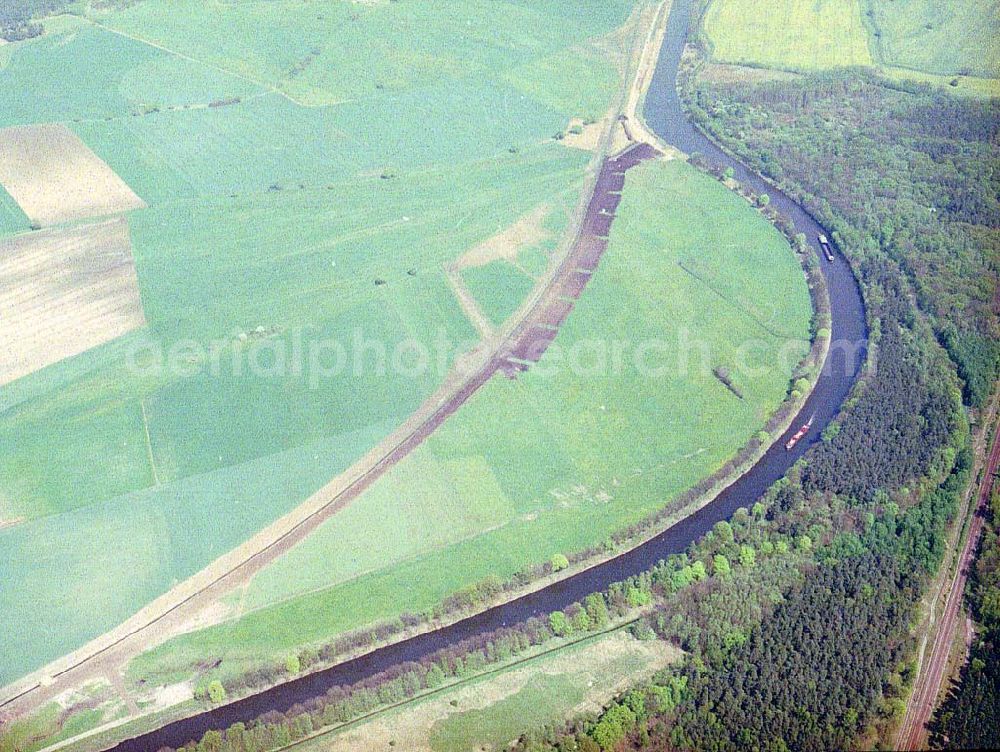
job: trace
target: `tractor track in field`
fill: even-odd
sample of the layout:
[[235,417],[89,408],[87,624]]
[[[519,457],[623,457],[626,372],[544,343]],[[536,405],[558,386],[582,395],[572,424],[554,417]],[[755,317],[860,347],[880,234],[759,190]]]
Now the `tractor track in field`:
[[[8,694],[0,699],[0,723],[37,708],[69,688],[122,669],[131,658],[192,627],[223,596],[251,580],[256,573],[299,543],[329,518],[346,507],[383,474],[414,449],[499,371],[512,378],[529,366],[518,358],[538,361],[572,306],[566,302],[578,296],[607,246],[607,230],[619,199],[625,170],[661,153],[646,143],[632,143],[615,155],[608,156],[620,121],[611,117],[592,163],[576,214],[566,235],[562,261],[548,275],[496,339],[481,344],[478,353],[473,353],[475,368],[454,368],[442,384],[409,419],[346,471],[291,512],[152,602],[118,627],[7,688]],[[645,57],[654,37],[643,35],[634,54]]]

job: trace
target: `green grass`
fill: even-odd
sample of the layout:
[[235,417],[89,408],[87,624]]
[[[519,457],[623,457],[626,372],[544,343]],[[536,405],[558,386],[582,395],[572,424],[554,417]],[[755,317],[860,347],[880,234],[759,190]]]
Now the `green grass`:
[[499,326],[512,315],[533,287],[535,281],[516,266],[505,260],[491,262],[485,266],[466,269],[462,273],[467,288],[476,299],[484,313],[492,323]]
[[[207,350],[214,341],[263,326],[282,330],[271,342],[291,354],[297,334],[307,343],[335,340],[351,350],[356,335],[390,348],[415,337],[429,346],[440,331],[451,343],[467,342],[473,335],[439,268],[538,202],[575,184],[586,157],[552,145],[527,155],[418,174],[387,182],[374,178],[329,190],[292,190],[243,198],[167,203],[132,216],[134,250],[151,342],[167,353],[176,342],[191,340]],[[8,469],[0,483],[10,515],[32,517],[94,503],[152,484],[142,403],[159,481],[169,481],[274,454],[323,437],[403,420],[433,388],[440,374],[346,373],[314,385],[308,376],[271,378],[235,373],[231,346],[217,374],[201,372],[184,379],[164,375],[152,383],[129,373],[128,359],[111,347],[102,370],[93,373],[93,357],[81,361],[79,373],[19,401],[0,424],[0,436],[10,436],[12,450],[0,458],[0,468]],[[72,361],[60,366],[72,373]]]
[[[624,22],[632,3],[627,0],[573,2],[561,0],[538,3],[520,0],[498,4],[479,0],[417,0],[405,3],[354,4],[345,2],[324,4],[322,8],[293,0],[214,5],[208,9],[196,0],[145,2],[103,20],[108,26],[288,94],[302,104],[321,105],[387,95],[460,78],[487,78],[609,31]],[[607,69],[607,61],[589,62]],[[252,34],[230,32],[252,28]]]
[[547,723],[556,721],[587,697],[587,687],[582,684],[579,676],[571,674],[541,674],[530,679],[526,686],[515,694],[487,707],[456,714],[434,724],[431,734],[431,748],[436,752],[462,752],[473,749],[504,749],[509,742],[527,731],[542,727]]
[[957,0],[948,3],[935,0],[776,0],[765,6],[755,0],[712,0],[703,20],[703,29],[709,41],[713,59],[722,62],[800,71],[855,65],[883,66],[888,74],[947,86],[955,75],[963,77],[955,91],[980,96],[996,95],[996,84],[990,80],[1000,77],[1000,49],[995,41],[1000,31],[1000,3],[995,0]]
[[712,0],[703,22],[705,32],[711,44],[712,56],[716,61],[804,71],[838,66],[867,65],[872,63],[867,31],[862,16],[862,0],[772,0],[764,4],[753,0]]
[[[39,656],[54,657],[109,627],[288,510],[355,460],[411,412],[434,386],[435,373],[416,378],[390,371],[355,377],[353,370],[313,386],[307,377],[272,379],[223,370],[218,377],[201,373],[185,378],[141,379],[120,368],[125,359],[111,346],[103,363],[95,351],[79,361],[59,364],[49,383],[15,385],[0,431],[10,449],[1,458],[5,517],[53,515],[2,531],[4,568],[15,582],[0,594],[0,612],[21,624],[63,624],[55,636],[40,629],[19,629],[4,669],[12,673],[32,668]],[[469,340],[473,333],[445,284],[439,262],[457,255],[577,178],[583,157],[554,146],[532,158],[511,159],[506,173],[495,163],[448,173],[456,192],[423,190],[442,179],[440,171],[413,179],[406,187],[372,179],[369,191],[282,191],[272,200],[223,201],[153,208],[134,217],[133,230],[151,341],[166,350],[180,338],[203,342],[262,325],[287,327],[290,333],[273,338],[292,347],[292,332],[305,325],[306,341],[337,337],[349,348],[356,329],[368,339],[392,345],[411,335],[425,341],[440,330],[455,344]],[[388,225],[382,232],[363,230],[382,213],[408,213],[412,221]],[[206,531],[195,540],[169,532],[177,525]],[[471,218],[457,231],[454,216]],[[371,281],[379,275],[390,281],[380,288]]]
[[933,0],[870,0],[878,33],[878,45],[883,61],[887,64],[934,74],[951,75],[961,74],[983,78],[1000,78],[1000,46],[996,43],[1000,32],[1000,3],[995,0],[951,0],[944,2]]
[[177,56],[79,21],[57,23],[46,35],[26,44],[10,45],[0,69],[0,98],[6,104],[0,112],[0,126],[41,122],[91,120],[103,121],[107,118],[126,118],[142,106],[206,105],[214,100],[235,96],[244,97],[263,92],[260,87],[232,75]]
[[[0,564],[11,582],[0,591],[0,621],[20,625],[5,647],[0,685],[81,645],[292,508],[382,439],[431,393],[443,374],[381,373],[375,362],[311,384],[310,374],[253,374],[231,363],[252,348],[238,338],[263,326],[263,343],[272,348],[335,340],[350,349],[358,336],[391,349],[411,338],[467,343],[475,334],[446,283],[442,267],[544,201],[575,204],[589,155],[564,148],[550,139],[580,107],[607,107],[619,82],[613,66],[589,41],[614,31],[628,16],[633,1],[511,0],[502,7],[478,0],[363,4],[257,0],[235,4],[150,0],[119,10],[47,21],[47,35],[0,50],[0,125],[64,121],[150,205],[128,216],[147,328],[0,388],[0,516],[28,521],[0,531]],[[443,545],[506,518],[486,505],[440,540],[419,525],[394,531],[403,539],[418,529],[431,546]],[[577,76],[577,104],[551,98],[563,84],[537,81],[538,93],[524,91],[524,73],[538,62],[537,76]],[[180,342],[206,352],[179,359],[192,373],[145,368],[151,352],[169,353]],[[442,486],[469,495],[460,473],[479,482],[480,468],[453,463]],[[24,229],[11,201],[0,195],[0,233]],[[368,565],[358,548],[359,559],[337,575],[349,578]],[[229,97],[240,101],[220,108],[207,105]],[[206,353],[218,344],[220,367]],[[400,548],[405,559],[425,550]]]
[[884,75],[895,80],[916,81],[939,87],[946,87],[947,91],[956,95],[970,97],[1000,97],[1000,78],[987,78],[946,75],[927,73],[907,68],[883,66],[881,70]]
[[560,112],[568,118],[599,119],[607,112],[609,100],[618,83],[618,75],[594,53],[584,56],[577,51],[563,50],[545,58],[535,60],[512,69],[504,74],[504,79],[520,91]]
[[489,320],[496,326],[500,326],[518,309],[538,280],[548,269],[552,260],[552,255],[567,229],[570,212],[568,206],[575,196],[565,195],[559,198],[564,202],[562,206],[546,215],[540,225],[547,237],[534,244],[519,248],[515,260],[499,259],[482,266],[465,268],[461,272],[465,285]]
[[[309,540],[263,571],[250,587],[246,601],[254,609],[238,620],[179,637],[132,662],[132,677],[174,675],[207,658],[223,658],[221,674],[239,671],[263,657],[410,611],[430,609],[444,597],[489,575],[507,577],[525,565],[601,542],[609,532],[635,522],[719,467],[760,428],[785,395],[793,364],[779,368],[773,353],[791,336],[800,355],[805,351],[810,313],[808,293],[799,265],[783,238],[743,200],[682,162],[646,164],[630,173],[607,255],[555,342],[569,357],[580,342],[670,343],[662,357],[663,372],[650,376],[626,358],[622,368],[575,372],[559,367],[555,351],[515,381],[495,377],[421,446],[354,503],[351,509],[325,523]],[[736,365],[738,347],[751,340],[760,343],[749,360],[755,370],[735,376],[747,399],[738,401],[709,372],[717,364]],[[685,339],[706,343],[712,353],[701,369],[693,352],[686,372],[677,345]]]
[[30,221],[10,195],[0,186],[0,237],[6,235],[24,231],[30,229]]
[[669,663],[672,657],[661,642],[638,642],[620,630],[560,646],[549,645],[544,653],[442,689],[318,737],[301,745],[304,750],[344,750],[356,748],[363,740],[373,746],[391,740],[401,749],[432,749],[438,752],[506,749],[510,741],[522,734],[562,720],[574,709],[583,706],[596,709],[613,697],[616,688],[648,676]]

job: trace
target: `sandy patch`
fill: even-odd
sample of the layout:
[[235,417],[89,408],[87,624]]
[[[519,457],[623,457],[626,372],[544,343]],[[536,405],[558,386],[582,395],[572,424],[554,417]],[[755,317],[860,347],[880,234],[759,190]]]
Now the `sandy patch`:
[[[556,654],[480,681],[475,681],[378,716],[347,731],[318,738],[305,747],[308,751],[348,752],[360,749],[390,749],[390,742],[395,742],[392,748],[416,752],[430,752],[430,734],[435,724],[452,714],[485,708],[499,702],[523,689],[531,678],[543,674],[555,675],[569,673],[576,675],[588,688],[586,700],[570,712],[574,714],[587,711],[596,711],[629,685],[651,675],[678,658],[681,653],[660,641],[640,642],[620,632],[580,648],[569,648]],[[614,673],[614,662],[641,654],[646,660],[644,670],[618,681],[606,681],[607,673]]]
[[162,710],[187,701],[193,698],[193,688],[191,682],[182,682],[180,683],[157,687],[152,695],[155,710]]
[[519,218],[516,222],[479,245],[469,250],[458,259],[454,266],[457,270],[484,266],[496,260],[506,260],[515,264],[521,250],[538,244],[552,236],[551,232],[544,227],[543,223],[550,210],[549,204],[542,204]]
[[222,600],[217,600],[201,610],[178,628],[177,634],[192,632],[213,626],[229,619],[239,616],[239,609],[235,606],[229,604]]
[[22,523],[26,521],[26,517],[21,516],[13,518],[7,519],[0,519],[0,529],[2,529],[15,526]]
[[127,225],[123,218],[75,228],[31,233],[0,241],[0,386],[63,359],[80,353],[144,325],[145,321],[140,302]]
[[0,130],[0,183],[35,225],[42,227],[90,217],[104,216],[146,206],[144,202],[95,154],[69,128],[56,124],[12,127]]
[[599,145],[601,137],[607,125],[606,119],[588,124],[578,118],[574,118],[570,123],[561,142],[564,146],[589,151],[596,151]]

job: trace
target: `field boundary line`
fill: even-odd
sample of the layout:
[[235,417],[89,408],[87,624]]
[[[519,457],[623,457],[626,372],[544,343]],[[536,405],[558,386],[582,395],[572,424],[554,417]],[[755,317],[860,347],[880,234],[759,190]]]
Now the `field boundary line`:
[[807,338],[796,337],[774,330],[755,315],[735,301],[731,299],[722,291],[687,266],[683,260],[679,260],[677,264],[682,270],[721,299],[732,308],[756,324],[765,332],[776,339],[791,340],[811,344],[811,340]]
[[492,677],[570,648],[576,647],[585,643],[597,640],[628,628],[643,618],[641,613],[639,616],[601,631],[588,634],[584,636],[504,664],[469,677],[465,677],[415,695],[406,699],[377,709],[351,720],[327,727],[280,748],[277,752],[297,747],[327,735],[345,730],[383,714],[432,697],[486,678]]
[[156,486],[162,485],[159,476],[152,448],[147,414],[145,402],[145,398],[140,398],[140,404],[143,421],[147,452],[153,474],[154,481]]
[[[170,48],[160,43],[117,29],[91,17],[82,14],[80,17],[92,25],[105,31],[158,50],[179,58],[247,82],[286,99],[297,106],[312,109],[334,106],[334,104],[324,105],[308,105],[296,99],[275,85],[229,69],[219,65]],[[341,104],[345,102],[337,102]]]
[[[297,507],[245,542],[148,604],[124,622],[71,653],[61,657],[6,687],[12,694],[0,700],[0,711],[44,688],[50,696],[59,693],[59,680],[78,671],[104,671],[99,660],[111,660],[117,666],[144,650],[126,652],[115,661],[113,650],[157,626],[166,631],[154,645],[176,635],[209,601],[231,591],[235,585],[259,571],[273,557],[284,553],[330,516],[347,505],[399,459],[422,442],[442,422],[495,374],[508,348],[523,333],[522,328],[532,312],[543,307],[547,294],[557,293],[560,275],[570,258],[569,252],[581,236],[587,209],[596,189],[597,181],[619,122],[612,117],[587,169],[579,196],[575,220],[567,227],[552,267],[501,331],[496,344],[482,366],[464,378],[460,368],[447,375],[442,385],[397,429],[347,469]],[[620,112],[630,90],[623,90],[610,110]],[[643,38],[646,45],[654,35],[639,29],[632,32],[633,38]],[[627,24],[637,25],[645,8],[639,5]],[[186,614],[181,610],[198,599],[208,599]],[[635,49],[632,57],[641,59],[644,48]],[[670,0],[665,0],[656,19],[665,18],[661,11]]]

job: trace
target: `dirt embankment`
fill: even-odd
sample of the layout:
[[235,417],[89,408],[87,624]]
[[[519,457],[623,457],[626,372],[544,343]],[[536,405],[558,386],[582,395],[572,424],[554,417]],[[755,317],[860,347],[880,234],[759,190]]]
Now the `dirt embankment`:
[[[527,365],[510,360],[513,351],[524,352],[525,344],[537,342],[540,327],[548,343],[556,336],[552,328],[562,322],[570,310],[566,292],[581,289],[580,264],[595,266],[606,247],[606,224],[618,200],[614,189],[627,167],[656,155],[657,150],[647,144],[634,144],[626,153],[605,161],[601,155],[611,150],[618,120],[614,115],[595,158],[600,168],[597,188],[584,210],[581,224],[571,223],[572,245],[565,251],[557,251],[558,265],[495,340],[484,343],[476,354],[475,366],[455,370],[426,402],[401,426],[354,465],[296,508],[243,544],[160,597],[118,627],[11,686],[0,699],[0,717],[14,717],[37,708],[66,689],[119,669],[135,656],[185,630],[223,596],[244,585],[263,567],[286,552],[348,504],[387,470],[419,444],[499,370],[523,370]],[[656,42],[655,35],[643,35],[637,55]]]

